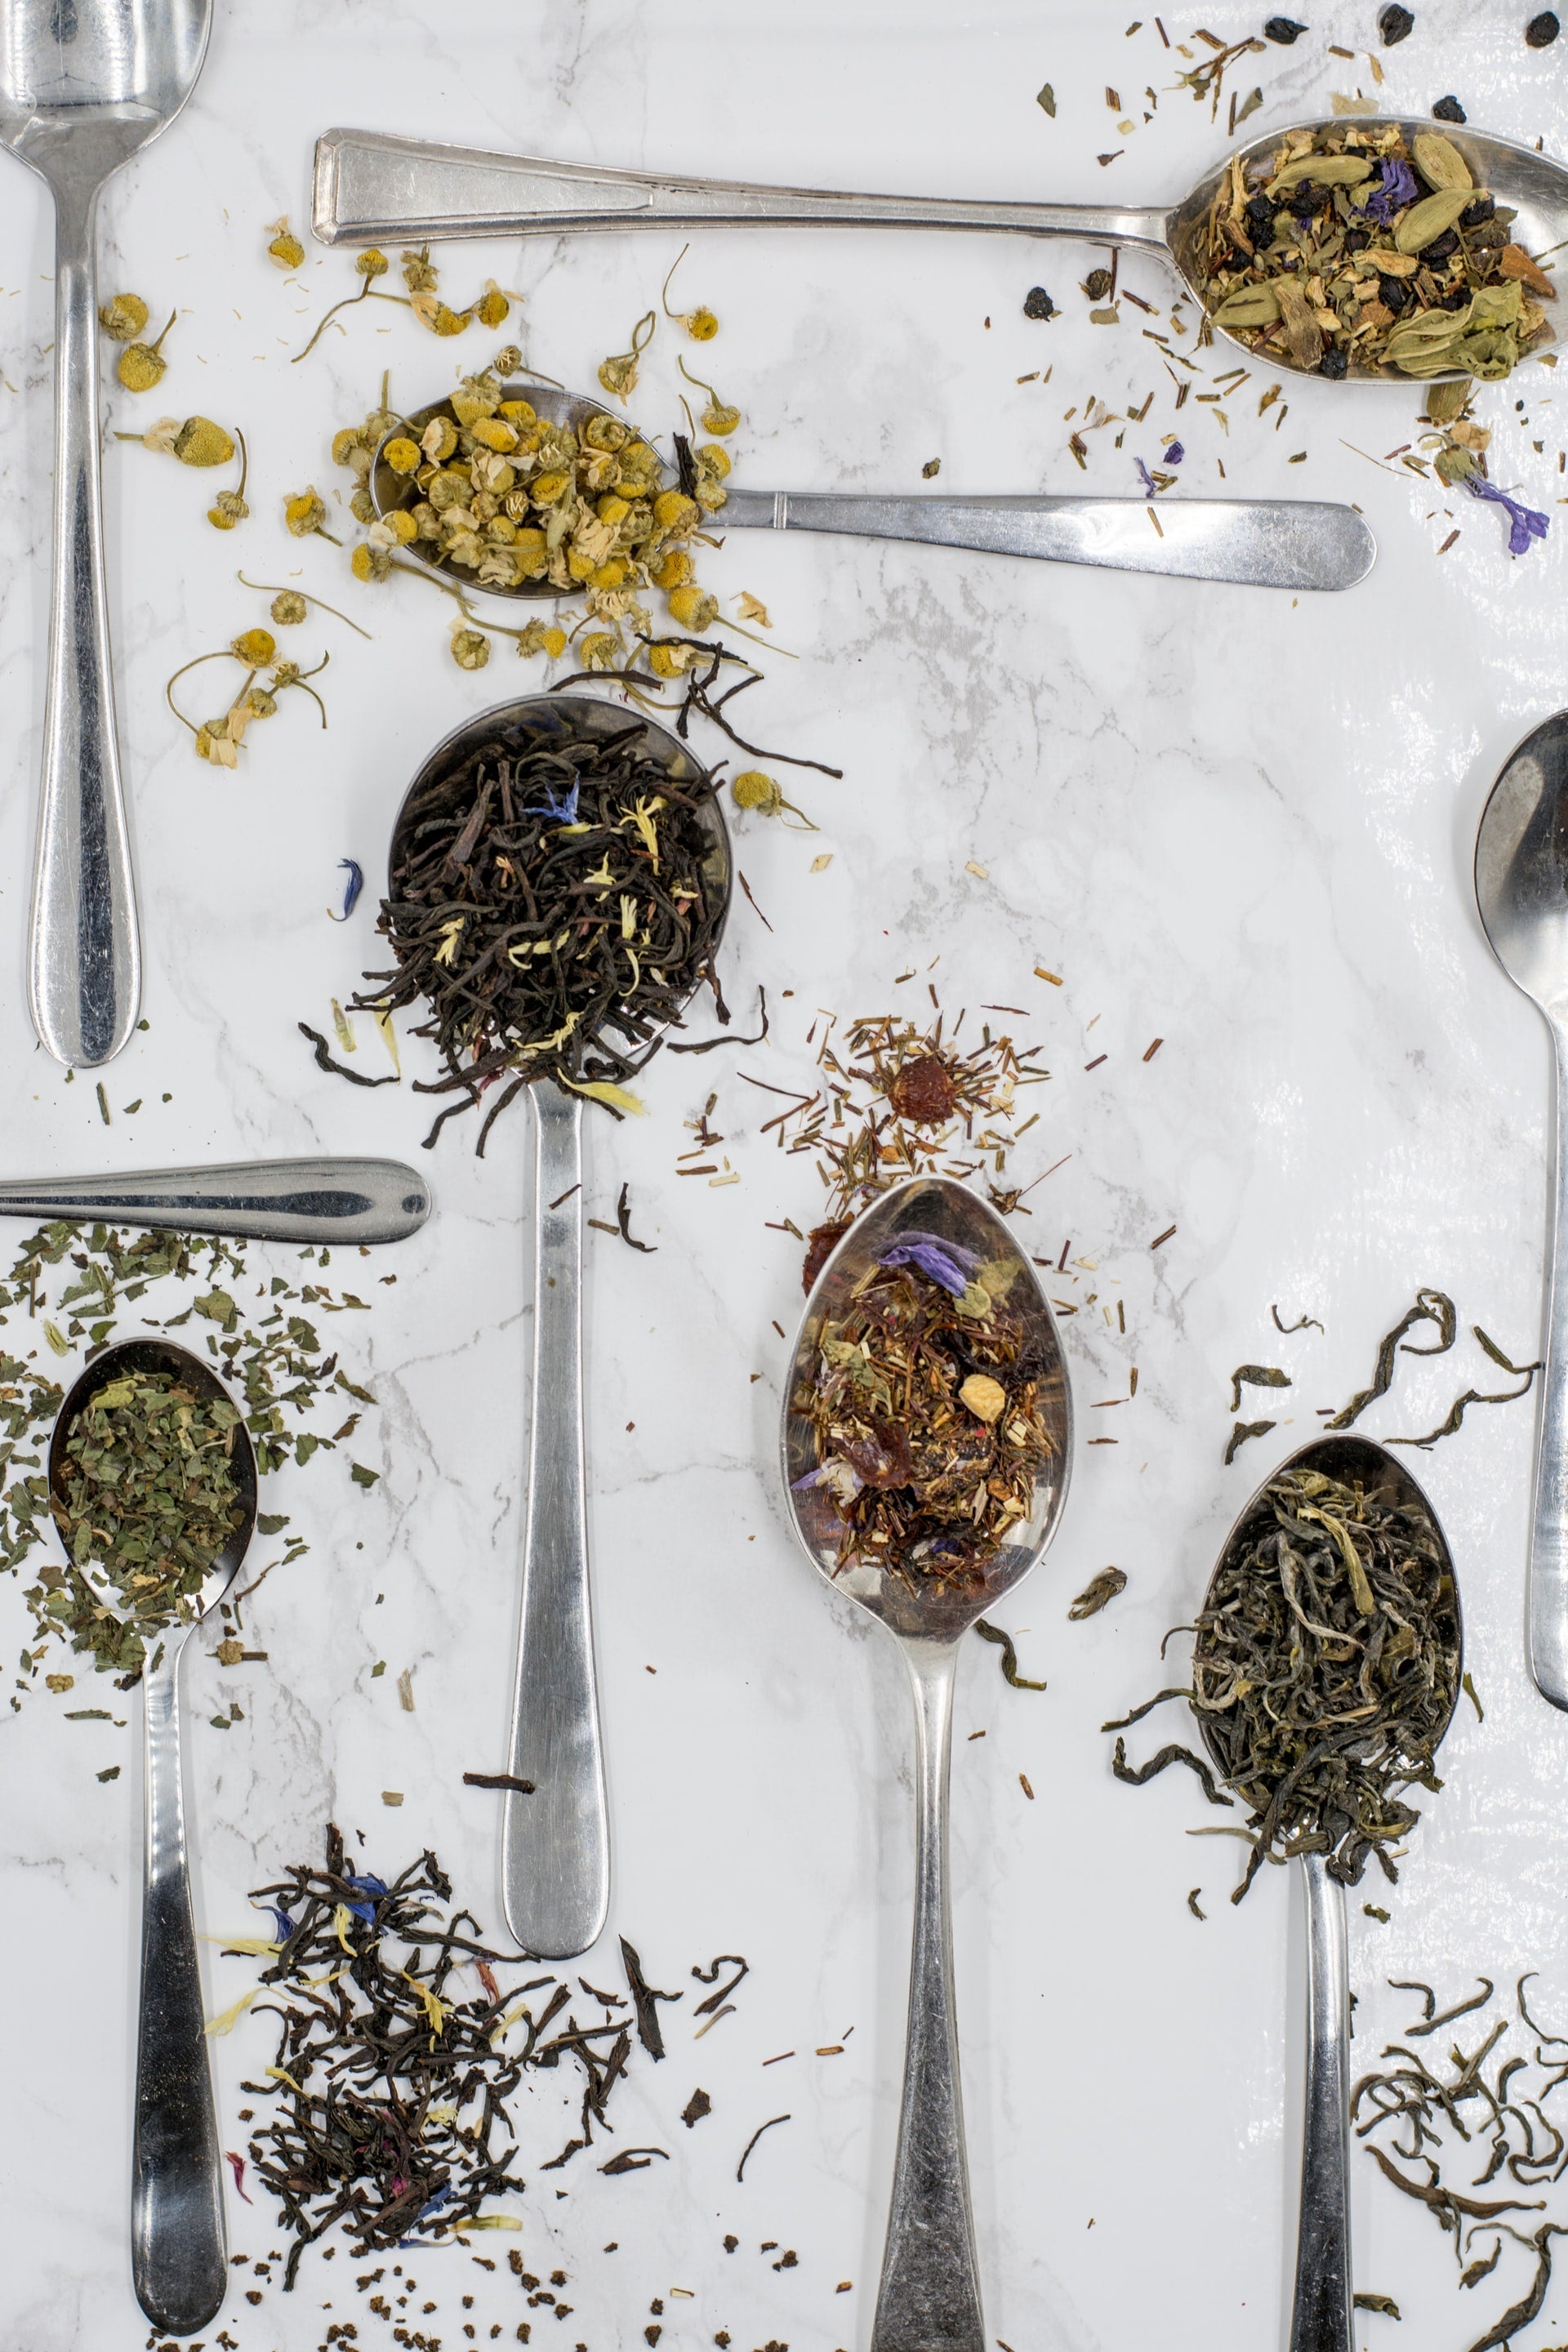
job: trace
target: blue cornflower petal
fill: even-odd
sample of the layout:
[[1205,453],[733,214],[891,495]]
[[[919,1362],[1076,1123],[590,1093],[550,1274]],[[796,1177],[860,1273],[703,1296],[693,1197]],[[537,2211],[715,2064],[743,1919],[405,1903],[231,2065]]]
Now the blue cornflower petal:
[[342,916],[331,916],[333,920],[347,920],[352,914],[363,887],[364,876],[359,863],[351,857],[339,860],[340,870],[346,870],[349,877],[344,888],[344,898]]
[[1179,465],[1184,458],[1185,453],[1184,446],[1179,440],[1173,440],[1163,453],[1163,462],[1167,465]]
[[944,1237],[908,1229],[879,1255],[879,1263],[885,1267],[913,1265],[956,1297],[968,1288],[971,1276],[981,1262],[977,1253]]
[[264,1905],[260,1906],[269,1912],[274,1922],[276,1937],[279,1942],[285,1944],[295,1932],[296,1924],[287,1912],[275,1905]]
[[1142,457],[1137,457],[1134,461],[1142,481],[1146,494],[1151,498],[1157,496],[1157,488],[1148,468]]
[[344,1874],[344,1882],[359,1892],[383,1896],[389,1891],[386,1883],[373,1874],[356,1875],[353,1874]]
[[545,813],[557,822],[569,824],[576,823],[580,784],[575,779],[568,792],[560,802],[548,793],[544,793],[543,803]]
[[1468,487],[1472,495],[1503,507],[1510,518],[1510,551],[1517,557],[1528,551],[1532,539],[1545,539],[1551,520],[1546,513],[1529,509],[1510,497],[1493,483],[1476,473],[1466,478]]

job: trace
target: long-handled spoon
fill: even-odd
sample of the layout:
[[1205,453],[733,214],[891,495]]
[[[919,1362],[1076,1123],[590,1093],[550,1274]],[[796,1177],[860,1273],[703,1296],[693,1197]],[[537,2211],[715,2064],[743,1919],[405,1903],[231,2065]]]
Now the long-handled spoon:
[[145,1229],[163,1229],[284,1241],[369,1245],[403,1240],[419,1229],[430,1214],[431,1198],[426,1181],[410,1167],[389,1160],[346,1158],[298,1159],[128,1173],[0,1181],[0,1215],[43,1219],[106,1220]]
[[[1056,1531],[1069,1475],[1072,1429],[1070,1393],[1055,1323],[1032,1266],[999,1218],[963,1186],[943,1179],[915,1178],[888,1192],[855,1223],[822,1270],[805,1309],[787,1382],[782,1440],[783,1475],[797,1536],[823,1578],[882,1622],[900,1643],[911,1679],[917,1730],[916,1881],[904,2083],[890,2209],[871,2352],[984,2352],[984,2342],[963,2121],[947,1863],[952,1706],[959,1644],[973,1622],[1032,1569]],[[843,1525],[825,1487],[799,1483],[818,1466],[811,1420],[793,1408],[798,1388],[815,1384],[825,1326],[842,1318],[858,1284],[900,1234],[912,1229],[964,1245],[983,1260],[1005,1260],[1015,1271],[1008,1302],[1023,1316],[1023,1351],[1043,1363],[1038,1411],[1052,1438],[1052,1453],[1037,1476],[1031,1517],[1017,1526],[978,1586],[904,1580],[864,1566],[837,1567]]]
[[[1353,2328],[1349,2182],[1350,2002],[1344,1887],[1330,1874],[1324,1853],[1300,1854],[1308,1914],[1306,2080],[1298,2242],[1289,2352],[1352,2352]],[[1366,1439],[1348,1436],[1316,1441],[1291,1456],[1260,1486],[1235,1523],[1219,1555],[1210,1591],[1225,1571],[1273,1480],[1286,1471],[1316,1471],[1419,1514],[1427,1522],[1451,1584],[1453,1563],[1440,1526],[1420,1486],[1385,1449]],[[1221,1777],[1231,1769],[1207,1715],[1198,1715],[1205,1739]],[[1454,1655],[1448,1713],[1431,1743],[1434,1750],[1446,1732],[1460,1685],[1462,1654]],[[1459,1626],[1458,1589],[1454,1582],[1453,1616]]]
[[[206,2325],[221,2305],[226,2287],[226,2249],[219,2142],[208,2061],[185,1841],[180,1747],[178,1671],[189,1635],[231,1584],[248,1547],[257,1514],[257,1468],[242,1412],[238,1407],[230,1470],[244,1520],[209,1567],[196,1593],[177,1603],[182,1614],[154,1643],[143,1672],[145,1844],[141,1951],[141,1994],[133,2130],[132,2259],[136,2297],[155,2328],[185,2336]],[[106,1349],[70,1389],[57,1421],[49,1452],[50,1506],[58,1520],[65,1448],[73,1428],[99,1391],[128,1372],[168,1372],[205,1399],[233,1402],[221,1381],[202,1360],[167,1341],[139,1339]]]
[[[859,194],[719,182],[550,161],[345,129],[330,130],[317,142],[313,228],[323,243],[355,245],[516,235],[752,226],[847,226],[1002,231],[1141,248],[1167,259],[1199,300],[1198,245],[1212,203],[1233,163],[1263,165],[1289,136],[1345,127],[1338,121],[1299,124],[1239,146],[1174,206],[1144,208]],[[1444,125],[1444,132],[1463,154],[1476,184],[1517,210],[1513,235],[1532,252],[1555,247],[1568,237],[1568,168],[1515,142]],[[1391,367],[1348,379],[1396,381],[1410,391],[1413,379]],[[1388,118],[1410,139],[1432,130],[1430,121]],[[1268,365],[1308,373],[1287,352],[1269,352]]]
[[56,208],[56,414],[52,612],[29,961],[31,1014],[41,1044],[62,1064],[90,1067],[107,1062],[126,1044],[138,1016],[140,958],[132,866],[117,743],[102,547],[94,225],[99,192],[113,173],[173,121],[195,88],[208,42],[211,0],[0,0],[0,142],[47,183]]
[[[510,1931],[525,1951],[546,1959],[574,1957],[595,1941],[607,1914],[610,1874],[607,1811],[595,1666],[585,1504],[582,1326],[583,1097],[548,1079],[531,1086],[535,1122],[534,1318],[528,1490],[519,1647],[510,1749],[510,1772],[532,1783],[532,1794],[508,1790],[502,1822],[503,1905]],[[524,698],[470,718],[436,747],[409,788],[394,826],[388,865],[395,873],[405,843],[439,797],[455,761],[498,740],[521,748],[583,733],[599,739],[623,735],[636,718],[622,706],[577,692]],[[722,815],[715,794],[698,803],[709,841],[705,873],[717,902],[727,911],[732,869]],[[705,771],[673,732],[645,719],[642,751],[679,784],[705,782]]]
[[1489,941],[1506,972],[1541,1011],[1552,1037],[1556,1076],[1555,1186],[1547,1237],[1545,1366],[1527,1586],[1527,1645],[1531,1675],[1545,1698],[1568,1710],[1568,1273],[1557,1262],[1568,1241],[1568,712],[1559,711],[1537,727],[1514,751],[1491,791],[1479,827],[1475,862],[1476,898]]
[[[1306,500],[1174,499],[1155,509],[1146,499],[1042,495],[883,497],[857,493],[791,493],[731,488],[724,507],[710,519],[708,529],[763,528],[889,539],[1098,567],[1302,591],[1347,589],[1363,579],[1375,559],[1376,541],[1363,518],[1349,506]],[[386,441],[411,428],[417,436],[436,419],[452,420],[450,403],[444,398],[400,420],[378,450],[370,478],[371,499],[379,517],[416,503],[422,495],[414,478],[397,473],[385,460]],[[605,412],[601,402],[526,381],[505,387],[508,397],[525,397],[540,417],[575,428]],[[482,592],[528,599],[552,598],[563,593],[544,579]],[[428,562],[417,539],[401,552],[446,582],[476,588],[461,572]]]

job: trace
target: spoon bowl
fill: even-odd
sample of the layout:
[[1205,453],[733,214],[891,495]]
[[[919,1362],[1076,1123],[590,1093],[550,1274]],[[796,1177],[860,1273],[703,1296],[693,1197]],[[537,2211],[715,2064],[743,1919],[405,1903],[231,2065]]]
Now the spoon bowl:
[[[915,1177],[888,1191],[855,1221],[822,1269],[807,1302],[791,1362],[782,1432],[782,1469],[795,1532],[819,1574],[879,1621],[899,1642],[911,1679],[917,1729],[916,1885],[903,2092],[889,2221],[870,2352],[911,2352],[917,2346],[949,2352],[985,2352],[962,2109],[947,1864],[952,1705],[959,1643],[977,1618],[1018,1583],[1043,1553],[1059,1521],[1071,1465],[1071,1396],[1055,1321],[1030,1263],[998,1216],[963,1186],[945,1179]],[[810,1419],[796,1409],[796,1393],[815,1381],[827,1325],[842,1317],[858,1286],[898,1238],[915,1231],[972,1250],[981,1265],[1001,1259],[1012,1269],[1008,1305],[1022,1317],[1021,1357],[1040,1365],[1039,1412],[1052,1445],[1037,1476],[1032,1508],[975,1581],[950,1586],[889,1570],[837,1566],[841,1522],[824,1486],[801,1484],[818,1466]]]
[[[1300,1854],[1307,1901],[1308,1945],[1307,1965],[1308,2025],[1300,2215],[1289,2352],[1352,2352],[1354,2342],[1349,2191],[1349,2077],[1350,2004],[1344,1883],[1332,1875],[1322,1851]],[[1448,1728],[1462,1682],[1462,1620],[1452,1558],[1436,1514],[1417,1481],[1383,1446],[1349,1434],[1315,1441],[1286,1459],[1260,1485],[1237,1519],[1221,1549],[1199,1620],[1206,1624],[1220,1582],[1235,1556],[1251,1542],[1271,1486],[1285,1472],[1310,1470],[1363,1489],[1370,1497],[1420,1514],[1435,1538],[1440,1568],[1450,1587],[1456,1641],[1447,1707],[1430,1739],[1434,1753]],[[1193,1709],[1218,1777],[1235,1789],[1234,1762],[1210,1716]],[[1255,1804],[1263,1791],[1243,1790],[1244,1801]]]
[[[607,1912],[610,1883],[607,1810],[594,1655],[586,1517],[582,1331],[583,1097],[546,1077],[530,1087],[535,1118],[535,1238],[528,1508],[509,1771],[526,1786],[505,1794],[501,1831],[503,1906],[510,1933],[526,1952],[545,1959],[574,1958],[597,1939]],[[389,860],[394,867],[410,835],[443,805],[450,766],[493,745],[500,755],[584,734],[601,741],[638,727],[637,713],[596,697],[563,692],[525,698],[468,719],[439,744],[411,783],[395,824]],[[713,938],[717,949],[730,901],[732,867],[723,815],[714,791],[697,803],[708,846],[702,871],[722,910]],[[663,726],[644,718],[641,747],[676,785],[707,785],[711,782],[687,745]],[[662,1040],[626,1032],[647,1061]]]
[[[227,2278],[220,2147],[209,2068],[184,1832],[177,1681],[180,1661],[191,1633],[233,1581],[255,1529],[258,1504],[257,1461],[242,1412],[235,1429],[230,1472],[244,1517],[193,1594],[181,1597],[176,1621],[151,1639],[143,1672],[145,1837],[137,2065],[133,2131],[132,2262],[137,2301],[156,2328],[178,2336],[205,2327],[221,2306]],[[202,1360],[163,1339],[144,1339],[110,1346],[79,1378],[64,1401],[52,1434],[48,1460],[50,1506],[59,1523],[66,1443],[85,1412],[106,1385],[128,1373],[170,1373],[206,1401],[234,1402],[223,1382]]]
[[[342,129],[324,133],[316,152],[314,229],[324,243],[359,245],[514,235],[605,234],[635,230],[689,232],[694,227],[848,226],[1007,232],[1138,248],[1164,257],[1198,300],[1198,239],[1212,202],[1235,157],[1244,172],[1264,165],[1286,138],[1346,127],[1333,118],[1283,127],[1237,148],[1174,206],[1128,207],[853,194],[705,180],[558,162]],[[1516,210],[1516,240],[1539,255],[1568,240],[1568,168],[1518,142],[1446,123],[1441,129],[1466,159],[1477,187]],[[1392,368],[1354,369],[1343,382],[1397,382],[1406,389],[1447,376],[1413,378]],[[1366,131],[1395,123],[1408,140],[1435,127],[1430,120],[1381,116],[1356,126]],[[1280,371],[1313,374],[1285,352],[1269,352],[1267,364]],[[1247,358],[1254,348],[1218,329]]]

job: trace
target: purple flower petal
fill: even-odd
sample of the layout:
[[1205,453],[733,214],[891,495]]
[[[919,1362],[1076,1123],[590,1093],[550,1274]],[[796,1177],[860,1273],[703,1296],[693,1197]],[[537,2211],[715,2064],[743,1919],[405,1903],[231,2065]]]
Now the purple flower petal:
[[1413,202],[1419,193],[1417,182],[1408,163],[1402,159],[1385,159],[1382,164],[1379,183],[1358,208],[1386,227],[1394,213]]
[[345,1882],[358,1892],[384,1896],[389,1892],[387,1884],[374,1874],[356,1875],[353,1874],[344,1874]]
[[277,1941],[285,1944],[295,1932],[296,1924],[287,1912],[276,1906],[266,1905],[259,1906],[268,1911],[273,1918]]
[[1467,487],[1473,495],[1503,507],[1510,519],[1510,551],[1516,557],[1527,552],[1533,539],[1544,539],[1548,531],[1550,518],[1546,513],[1529,509],[1505,493],[1496,485],[1478,473],[1466,478]]
[[363,887],[363,873],[358,862],[351,858],[339,860],[340,870],[346,870],[349,877],[345,886],[343,907],[341,916],[332,916],[331,919],[346,921],[352,914]]
[[568,793],[559,801],[547,792],[543,797],[544,812],[557,822],[568,824],[576,823],[580,784],[575,779]]
[[1179,440],[1173,440],[1163,453],[1163,463],[1167,465],[1179,465],[1184,458],[1184,447]]
[[908,1229],[879,1255],[879,1263],[885,1267],[914,1266],[954,1297],[961,1296],[968,1287],[971,1276],[981,1261],[977,1253],[941,1236]]
[[1157,495],[1157,488],[1147,467],[1142,457],[1137,457],[1134,461],[1142,481],[1146,494],[1152,499]]

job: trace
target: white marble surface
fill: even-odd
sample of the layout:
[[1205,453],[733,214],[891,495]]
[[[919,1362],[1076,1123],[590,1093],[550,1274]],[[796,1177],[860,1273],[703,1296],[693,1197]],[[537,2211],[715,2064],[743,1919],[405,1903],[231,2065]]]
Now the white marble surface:
[[[722,2329],[740,2351],[866,2347],[892,2152],[910,1874],[910,1744],[890,1647],[826,1596],[793,1546],[772,1469],[784,1342],[799,1307],[798,1252],[767,1228],[816,1215],[816,1178],[758,1133],[739,1064],[779,1083],[805,1069],[811,1008],[873,1013],[908,962],[940,956],[943,1003],[1030,1006],[1054,1077],[1020,1157],[1035,1246],[1080,1264],[1056,1286],[1083,1409],[1140,1374],[1136,1403],[1079,1425],[1087,1446],[1056,1548],[1005,1612],[1046,1696],[1011,1692],[974,1643],[960,1675],[954,1819],[963,2055],[988,2334],[1019,2352],[1281,2343],[1289,2285],[1300,1990],[1295,1887],[1280,1873],[1234,1912],[1231,1849],[1184,1836],[1204,1811],[1184,1775],[1139,1794],[1116,1785],[1098,1726],[1147,1693],[1165,1626],[1191,1612],[1219,1539],[1254,1480],[1366,1377],[1381,1331],[1435,1282],[1464,1324],[1533,1349],[1539,1319],[1549,1066],[1537,1017],[1493,966],[1473,911],[1469,863],[1486,791],[1517,738],[1563,698],[1567,511],[1561,377],[1532,371],[1481,397],[1496,478],[1552,508],[1550,541],[1520,564],[1497,515],[1363,457],[1413,438],[1415,393],[1289,386],[1289,418],[1187,403],[1183,487],[1353,499],[1381,549],[1371,582],[1343,598],[1302,599],[828,542],[736,540],[709,568],[725,595],[751,590],[799,661],[771,661],[747,713],[761,740],[845,766],[787,786],[821,839],[742,820],[739,858],[773,929],[739,903],[725,955],[739,1013],[766,982],[778,1014],[772,1046],[649,1075],[646,1123],[594,1127],[590,1213],[627,1180],[655,1259],[590,1234],[593,1542],[617,1873],[613,1923],[667,1986],[720,1949],[746,1952],[739,2011],[694,2051],[684,2010],[616,2112],[619,2139],[673,2150],[641,2174],[532,2168],[558,2144],[557,2092],[526,2112],[530,2267],[571,2273],[562,2351],[637,2344],[661,2294],[666,2352]],[[412,583],[356,592],[331,549],[288,540],[280,499],[339,488],[324,446],[385,367],[410,404],[479,362],[479,332],[448,348],[371,305],[297,370],[286,364],[352,264],[312,247],[296,280],[262,257],[263,225],[286,207],[304,231],[314,134],[330,123],[721,174],[978,194],[1163,200],[1218,151],[1171,58],[1100,5],[561,1],[219,8],[206,74],[185,117],[110,194],[101,235],[103,288],[179,305],[160,393],[139,404],[110,387],[111,425],[200,410],[250,439],[254,520],[230,538],[202,520],[206,485],[134,446],[106,452],[113,612],[149,963],[147,1032],[107,1076],[115,1127],[35,1051],[23,1008],[23,942],[47,610],[50,225],[39,190],[6,163],[0,218],[0,581],[7,1173],[155,1164],[312,1149],[418,1152],[426,1108],[405,1089],[354,1093],[316,1075],[294,1026],[374,964],[374,883],[391,814],[423,750],[464,713],[538,678],[446,659],[444,607]],[[460,1782],[501,1760],[519,1538],[527,1332],[527,1121],[514,1117],[476,1165],[459,1131],[433,1154],[437,1213],[353,1338],[384,1405],[357,1442],[383,1475],[367,1498],[339,1458],[279,1483],[311,1556],[255,1603],[267,1664],[227,1673],[193,1657],[188,1768],[203,1925],[233,1932],[246,1888],[312,1849],[327,1816],[363,1832],[371,1868],[434,1844],[490,1920],[498,1918],[493,1801]],[[1012,239],[717,234],[696,239],[680,282],[724,321],[704,357],[740,405],[739,478],[760,486],[1130,490],[1173,426],[1172,386],[1125,305],[1119,329],[1089,325],[1077,279],[1101,257]],[[6,2128],[0,2135],[5,2337],[19,2352],[110,2352],[144,2340],[130,2287],[126,2213],[138,1869],[133,1730],[69,1724],[42,1694],[0,1723]],[[1430,1807],[1383,1928],[1352,1904],[1363,2033],[1407,2020],[1384,1978],[1532,1967],[1554,2017],[1568,2008],[1568,1728],[1536,1698],[1522,1670],[1521,1612],[1533,1408],[1479,1413],[1420,1460],[1464,1579],[1470,1663],[1488,1710],[1457,1720]],[[200,767],[161,700],[164,677],[263,614],[233,576],[300,583],[353,609],[371,645],[331,623],[325,736],[302,704],[258,730],[237,776]],[[574,384],[623,346],[678,247],[673,239],[447,248],[458,295],[489,276],[524,291],[530,358]],[[1562,152],[1562,47],[1525,50],[1525,1],[1418,0],[1416,34],[1386,56],[1391,108],[1458,90],[1475,122]],[[1458,2297],[1446,2248],[1363,2168],[1355,2179],[1358,2284],[1394,2294],[1405,2325],[1366,2316],[1357,2339],[1460,2347],[1524,2287],[1522,2254]],[[1241,69],[1266,91],[1250,133],[1373,85],[1372,0],[1332,0],[1308,37]],[[381,2333],[346,2294],[353,2264],[306,2261],[298,2293],[226,2310],[243,2352],[301,2352],[334,2316]],[[448,2347],[525,2315],[458,2252],[418,2258]],[[1486,1365],[1468,1336],[1452,1356],[1406,1361],[1371,1434],[1427,1428]],[[1299,1376],[1277,1433],[1221,1468],[1227,1374],[1247,1359]],[[719,1191],[672,1176],[710,1088],[740,1183]],[[1072,461],[1063,411],[1095,394],[1114,409],[1152,391],[1147,426],[1091,436],[1089,472]],[[271,2054],[265,2021],[216,2045],[226,2146],[240,2078]],[[347,928],[326,921],[337,859],[354,856],[374,887]],[[1125,1595],[1083,1625],[1066,1601],[1109,1561],[1127,1569]],[[1103,89],[1161,91],[1157,117],[1116,136]],[[672,417],[675,340],[650,357],[643,415]],[[277,2244],[258,2210],[231,2206],[232,2244]],[[249,1981],[248,1963],[209,1961],[210,2006]],[[1148,260],[1121,284],[1168,308],[1171,286]],[[1203,21],[1222,36],[1266,14],[1217,0]],[[715,2113],[689,2135],[677,2113],[699,2083]],[[1047,328],[1020,305],[1046,282],[1064,314]],[[1327,1329],[1280,1341],[1268,1309]],[[246,1721],[220,1736],[205,1717],[237,1696]],[[756,2124],[788,2109],[734,2184]]]

